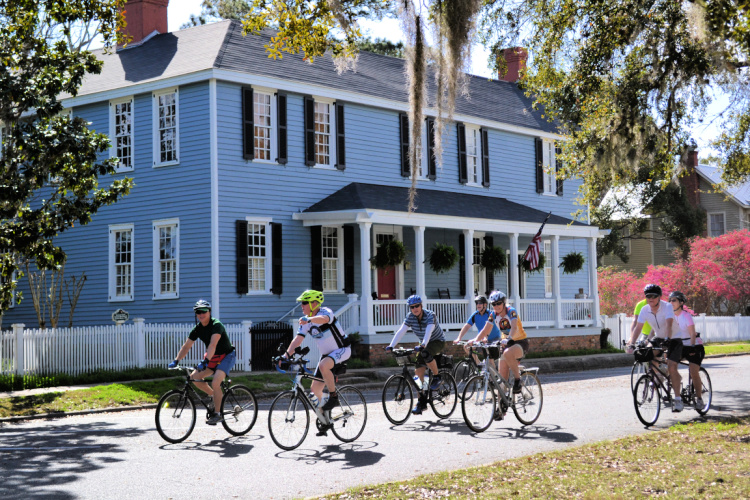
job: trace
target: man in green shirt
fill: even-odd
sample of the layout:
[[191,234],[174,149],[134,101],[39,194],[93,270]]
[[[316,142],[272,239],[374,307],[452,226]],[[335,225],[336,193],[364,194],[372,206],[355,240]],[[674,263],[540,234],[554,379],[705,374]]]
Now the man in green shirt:
[[[644,299],[637,303],[634,310],[634,319],[631,325],[631,337],[636,328],[638,317],[642,308],[646,305],[647,301],[644,297]],[[642,329],[642,340],[645,340],[649,335],[651,331],[651,327],[649,323],[645,323]]]

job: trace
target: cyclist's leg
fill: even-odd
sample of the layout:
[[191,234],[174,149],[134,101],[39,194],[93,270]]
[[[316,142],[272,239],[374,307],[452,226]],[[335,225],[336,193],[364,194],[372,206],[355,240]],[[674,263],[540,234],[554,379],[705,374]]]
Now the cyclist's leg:
[[703,346],[688,346],[683,348],[684,359],[686,359],[689,363],[689,370],[693,386],[695,389],[695,397],[699,400],[702,396],[702,382],[700,378],[700,368],[704,355],[704,351]]
[[[194,380],[203,380],[207,377],[213,376],[214,372],[212,369],[206,369],[202,371],[195,370],[191,373],[190,378]],[[212,397],[214,392],[211,386],[208,382],[196,381],[194,383],[196,388]]]
[[335,377],[332,370],[336,364],[342,363],[350,358],[351,354],[351,347],[346,346],[331,352],[322,357],[319,363],[316,375],[323,378],[323,383],[316,381],[313,382],[312,389],[316,396],[320,399],[322,395],[323,384],[327,387],[330,395],[334,395],[336,390],[335,381]]
[[445,345],[444,341],[433,340],[428,343],[423,350],[418,355],[431,371],[433,377],[439,376],[439,370],[436,359],[436,356],[442,352]]
[[236,362],[236,354],[234,350],[230,353],[226,354],[222,360],[216,366],[212,381],[211,386],[213,392],[214,408],[219,409],[221,408],[221,402],[223,395],[221,388],[221,384],[228,375]]
[[678,370],[679,362],[682,357],[682,340],[678,339],[671,339],[669,345],[667,356],[668,362],[667,360],[669,374],[675,398],[681,398],[680,391],[681,377]]
[[516,380],[520,380],[520,372],[518,359],[523,357],[524,351],[520,344],[515,344],[505,350],[501,357],[500,364],[500,372],[507,381],[509,372],[512,372]]

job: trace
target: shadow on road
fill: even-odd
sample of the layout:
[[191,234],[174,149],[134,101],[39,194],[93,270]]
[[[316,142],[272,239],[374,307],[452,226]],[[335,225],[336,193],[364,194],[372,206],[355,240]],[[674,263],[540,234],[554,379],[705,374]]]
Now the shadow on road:
[[78,425],[40,426],[7,426],[0,428],[0,470],[2,474],[2,485],[3,499],[13,498],[56,499],[73,499],[75,495],[61,489],[64,485],[73,483],[86,474],[103,468],[103,464],[124,461],[115,454],[127,452],[116,443],[124,432],[129,437],[137,436],[145,433],[146,429],[113,427],[112,423],[92,422]]
[[557,425],[545,424],[515,427],[501,427],[502,423],[496,423],[486,431],[481,433],[477,433],[469,432],[473,437],[484,440],[507,439],[532,440],[539,440],[560,443],[574,443],[578,438],[575,434],[561,431],[562,427]]
[[237,437],[229,437],[225,439],[215,439],[204,444],[192,441],[187,441],[182,443],[170,444],[166,443],[158,448],[167,451],[198,451],[211,452],[216,454],[220,457],[229,458],[235,458],[249,453],[255,446],[251,443],[264,438],[260,435],[246,435]]
[[306,463],[310,465],[315,465],[319,463],[340,463],[340,469],[354,469],[362,467],[367,467],[377,463],[385,456],[382,453],[370,451],[370,449],[376,447],[377,443],[370,441],[361,441],[359,442],[349,443],[338,445],[326,445],[322,450],[302,449],[278,452],[275,456],[279,458],[297,461]]

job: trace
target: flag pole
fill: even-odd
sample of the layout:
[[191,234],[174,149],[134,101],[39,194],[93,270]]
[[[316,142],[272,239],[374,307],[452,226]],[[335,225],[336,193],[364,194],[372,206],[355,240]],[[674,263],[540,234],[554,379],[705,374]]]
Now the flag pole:
[[[538,231],[535,235],[535,236],[540,235],[547,221],[551,215],[551,210],[547,215],[540,227]],[[531,245],[528,246],[522,258],[522,260],[526,260],[526,258],[531,247]]]

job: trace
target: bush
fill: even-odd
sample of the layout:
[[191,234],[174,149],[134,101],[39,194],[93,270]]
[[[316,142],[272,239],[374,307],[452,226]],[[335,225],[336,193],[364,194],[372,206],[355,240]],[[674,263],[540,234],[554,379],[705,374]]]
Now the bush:
[[175,372],[162,368],[133,368],[121,371],[96,371],[78,375],[60,374],[28,374],[23,376],[11,375],[0,375],[0,391],[11,391],[62,386],[84,385],[102,383],[173,377],[177,376]]
[[354,369],[361,368],[372,368],[372,363],[366,360],[358,358],[351,358],[346,361],[348,368]]

